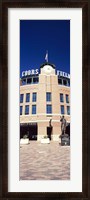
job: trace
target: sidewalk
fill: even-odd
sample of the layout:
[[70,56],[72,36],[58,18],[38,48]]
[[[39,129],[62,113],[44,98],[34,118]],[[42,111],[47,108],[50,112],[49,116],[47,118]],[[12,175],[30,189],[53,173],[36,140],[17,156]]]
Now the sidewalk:
[[69,180],[70,178],[70,146],[60,146],[58,142],[51,141],[50,144],[41,144],[40,142],[36,141],[30,141],[30,144],[28,145],[24,145],[20,147],[20,180]]

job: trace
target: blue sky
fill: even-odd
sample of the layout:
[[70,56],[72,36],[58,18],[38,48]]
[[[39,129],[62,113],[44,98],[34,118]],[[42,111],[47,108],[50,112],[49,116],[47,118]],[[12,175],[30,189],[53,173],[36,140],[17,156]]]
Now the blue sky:
[[48,51],[48,61],[56,66],[56,70],[59,70],[64,71],[70,73],[70,21],[68,20],[20,20],[20,75],[21,77],[21,72],[25,70],[34,69],[38,68],[39,69],[41,64],[45,62],[45,57],[47,49]]

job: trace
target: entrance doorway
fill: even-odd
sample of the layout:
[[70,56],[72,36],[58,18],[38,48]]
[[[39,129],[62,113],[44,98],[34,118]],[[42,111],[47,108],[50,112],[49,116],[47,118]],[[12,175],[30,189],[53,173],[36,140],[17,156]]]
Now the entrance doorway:
[[47,135],[50,140],[52,139],[52,127],[47,127]]
[[29,124],[25,123],[27,124],[20,124],[20,138],[23,138],[24,135],[27,135],[30,141],[31,140],[37,140],[37,123],[27,123]]
[[37,140],[37,125],[30,125],[29,128],[29,140]]
[[70,138],[70,123],[68,123],[66,127],[66,135],[67,133]]

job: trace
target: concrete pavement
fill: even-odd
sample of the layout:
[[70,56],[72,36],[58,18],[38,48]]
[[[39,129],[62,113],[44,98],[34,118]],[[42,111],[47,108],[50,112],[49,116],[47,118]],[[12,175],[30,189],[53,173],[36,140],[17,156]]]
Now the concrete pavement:
[[36,141],[30,141],[30,144],[21,146],[20,149],[20,180],[69,180],[70,178],[70,146],[60,146],[59,142],[57,142],[51,141],[50,144],[41,144],[40,142]]

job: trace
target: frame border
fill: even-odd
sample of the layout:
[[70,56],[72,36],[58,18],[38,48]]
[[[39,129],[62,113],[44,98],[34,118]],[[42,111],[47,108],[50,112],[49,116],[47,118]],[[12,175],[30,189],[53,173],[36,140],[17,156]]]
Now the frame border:
[[[0,183],[1,187],[0,192],[0,196],[3,200],[7,198],[10,199],[16,198],[17,199],[30,198],[28,199],[37,198],[43,198],[41,199],[51,198],[55,199],[59,198],[69,199],[73,198],[84,199],[88,198],[89,200],[89,184],[90,176],[88,170],[88,166],[89,162],[88,161],[89,157],[88,153],[89,143],[88,139],[89,135],[89,128],[88,130],[89,122],[89,113],[88,109],[89,105],[89,101],[88,97],[89,93],[89,73],[88,75],[89,70],[88,59],[89,61],[88,46],[88,13],[90,10],[88,3],[89,0],[68,0],[48,1],[42,0],[42,2],[37,1],[29,0],[26,3],[25,0],[14,0],[14,2],[11,1],[13,0],[3,0],[1,4],[2,17],[0,23],[1,21],[2,29],[2,38],[0,47],[1,57],[1,62],[2,66],[0,69],[0,81],[1,81],[0,85],[1,97],[2,95],[0,107],[1,113],[1,126],[0,143],[0,154],[1,152],[0,159],[1,163],[0,176],[1,178]],[[33,193],[25,192],[16,192],[18,193],[12,192],[8,192],[8,8],[30,8],[28,7],[33,8],[56,8],[82,8],[82,35],[82,50],[83,68],[82,66],[83,74],[82,79],[83,79],[82,104],[83,102],[82,114],[82,118],[83,122],[82,127],[83,133],[83,144],[82,153],[83,157],[82,162],[82,172],[83,170],[82,179],[82,186],[83,184],[82,192],[57,192],[52,193],[42,192],[37,193],[37,192]],[[2,46],[2,50],[1,52],[1,48]]]

